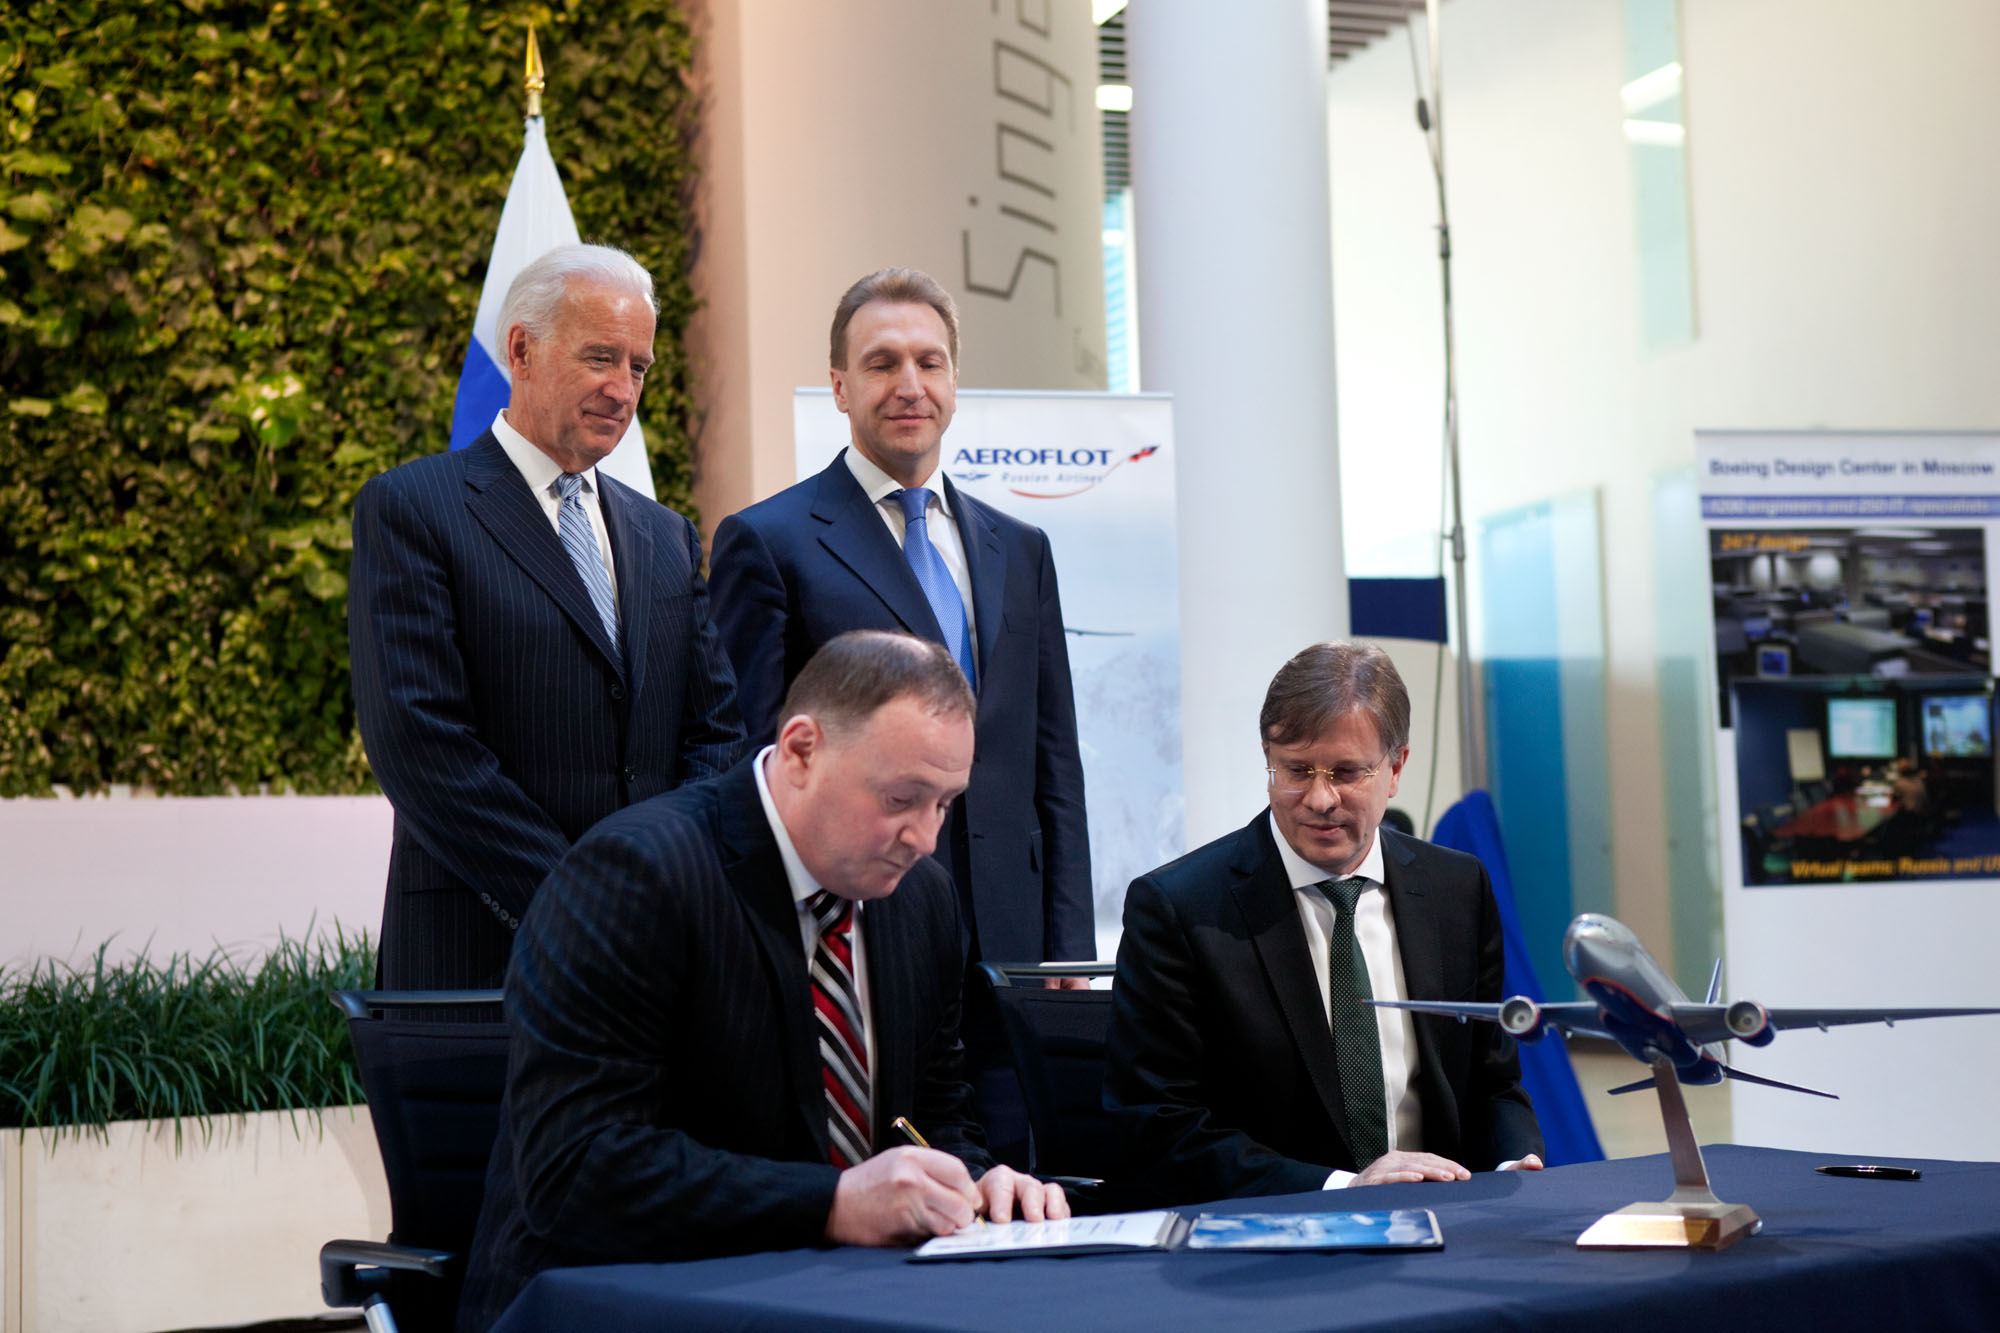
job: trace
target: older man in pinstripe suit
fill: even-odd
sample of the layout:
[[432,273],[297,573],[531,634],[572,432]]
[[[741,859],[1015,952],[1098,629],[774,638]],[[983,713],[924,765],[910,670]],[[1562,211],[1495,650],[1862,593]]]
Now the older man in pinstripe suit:
[[469,449],[423,458],[371,479],[356,499],[348,623],[357,712],[372,769],[396,811],[382,933],[381,984],[395,989],[498,986],[517,927],[537,886],[588,827],[624,806],[729,768],[742,748],[732,674],[709,617],[698,536],[688,520],[597,471],[630,424],[652,352],[656,313],[650,274],[628,255],[602,246],[563,246],[525,268],[510,289],[499,316],[512,386],[509,405]]

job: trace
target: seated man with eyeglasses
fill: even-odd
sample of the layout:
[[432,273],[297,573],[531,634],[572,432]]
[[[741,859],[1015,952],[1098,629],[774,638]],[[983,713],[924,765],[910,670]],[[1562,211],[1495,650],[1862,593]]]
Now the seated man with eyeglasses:
[[1127,1124],[1134,1153],[1126,1192],[1135,1207],[1398,1181],[1466,1179],[1473,1170],[1541,1167],[1542,1139],[1519,1073],[1514,1041],[1496,1026],[1369,1006],[1371,997],[1493,1001],[1502,999],[1503,935],[1487,875],[1476,859],[1379,827],[1408,754],[1409,697],[1388,654],[1370,645],[1337,641],[1308,647],[1285,664],[1269,686],[1260,719],[1270,804],[1247,825],[1135,880],[1128,890],[1114,989],[1105,1102]]

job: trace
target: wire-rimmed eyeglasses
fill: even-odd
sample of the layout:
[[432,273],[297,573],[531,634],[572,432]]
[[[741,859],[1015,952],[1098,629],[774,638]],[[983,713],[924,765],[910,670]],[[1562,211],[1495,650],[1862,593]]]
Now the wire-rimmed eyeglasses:
[[1303,793],[1323,780],[1334,792],[1342,794],[1357,790],[1378,774],[1386,764],[1389,755],[1385,754],[1374,766],[1339,765],[1329,769],[1296,762],[1281,762],[1266,768],[1272,790],[1291,795]]

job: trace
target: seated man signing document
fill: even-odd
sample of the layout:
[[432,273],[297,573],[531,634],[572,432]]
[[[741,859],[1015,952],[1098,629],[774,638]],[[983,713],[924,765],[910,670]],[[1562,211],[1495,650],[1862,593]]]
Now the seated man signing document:
[[[505,992],[512,1047],[506,1096],[460,1314],[460,1328],[485,1330],[539,1270],[562,1266],[687,1259],[826,1243],[905,1246],[974,1221],[1068,1217],[1062,1190],[992,1164],[970,1115],[958,1031],[962,969],[957,897],[948,873],[929,857],[942,819],[967,782],[973,758],[974,702],[960,667],[938,643],[872,630],[831,639],[802,670],[788,693],[774,744],[721,776],[629,807],[598,824],[567,854],[534,898],[516,940]],[[906,1115],[936,1147],[904,1146],[892,1125]]]
[[1367,999],[1499,1000],[1503,977],[1501,926],[1486,872],[1476,859],[1379,827],[1408,753],[1410,702],[1393,664],[1382,650],[1358,643],[1324,643],[1302,650],[1279,670],[1259,715],[1270,802],[1248,825],[1136,880],[1128,889],[1113,997],[1105,1103],[1127,1123],[1134,1152],[1132,1194],[1138,1202],[1174,1204],[1393,1181],[1464,1179],[1470,1170],[1541,1166],[1542,1138],[1520,1078],[1514,1041],[1497,1027],[1371,1007]]

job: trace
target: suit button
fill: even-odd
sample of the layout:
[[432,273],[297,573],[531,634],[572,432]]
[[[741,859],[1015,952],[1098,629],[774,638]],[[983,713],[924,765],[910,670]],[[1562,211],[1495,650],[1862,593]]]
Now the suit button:
[[622,769],[622,777],[625,782],[629,784],[635,781],[637,776],[636,771],[632,766],[627,766]]
[[610,688],[610,696],[613,701],[622,701],[625,697],[625,691],[622,685],[618,684],[613,684]]

